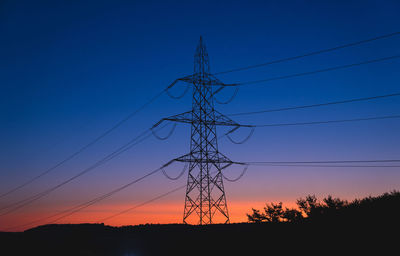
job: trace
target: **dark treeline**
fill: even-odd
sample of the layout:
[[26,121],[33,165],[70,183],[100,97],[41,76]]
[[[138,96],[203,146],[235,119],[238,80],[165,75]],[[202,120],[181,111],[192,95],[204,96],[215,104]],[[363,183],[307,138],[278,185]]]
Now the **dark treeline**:
[[308,195],[305,199],[301,198],[296,201],[298,209],[283,207],[282,202],[278,203],[267,203],[262,212],[257,209],[252,208],[252,213],[247,215],[249,222],[259,223],[262,222],[270,222],[274,223],[283,222],[297,223],[304,222],[319,222],[323,221],[336,222],[356,222],[365,221],[374,222],[378,219],[390,219],[394,220],[400,217],[400,191],[395,191],[383,194],[374,198],[370,196],[362,199],[356,199],[350,202],[329,196],[320,201],[313,195]]
[[75,224],[45,225],[21,232],[8,233],[0,231],[0,255],[117,255],[122,256],[145,255],[267,255],[275,254],[284,255],[296,254],[303,255],[360,255],[364,253],[382,255],[389,255],[398,250],[398,240],[400,208],[400,193],[395,191],[375,197],[370,197],[349,202],[335,198],[328,197],[319,202],[313,195],[297,201],[298,209],[286,209],[280,204],[267,204],[263,212],[255,210],[249,217],[251,223],[219,224],[199,226],[178,224],[158,225],[146,225],[119,227],[113,227],[100,224]]

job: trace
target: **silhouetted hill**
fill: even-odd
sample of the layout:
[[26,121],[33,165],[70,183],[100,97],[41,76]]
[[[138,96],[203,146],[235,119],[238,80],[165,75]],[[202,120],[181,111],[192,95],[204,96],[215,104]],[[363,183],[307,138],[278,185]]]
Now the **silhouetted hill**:
[[247,255],[255,254],[266,255],[277,253],[284,255],[295,253],[300,255],[331,254],[347,255],[352,254],[358,255],[362,252],[372,253],[376,251],[381,255],[388,255],[391,249],[397,251],[399,224],[399,194],[392,193],[378,197],[362,199],[348,208],[344,208],[334,214],[332,212],[314,221],[306,221],[295,223],[247,223],[220,225],[195,226],[179,224],[157,225],[146,225],[119,227],[106,226],[102,224],[69,224],[40,226],[23,232],[11,233],[0,233],[0,237],[2,252],[10,252],[1,255],[141,255]]

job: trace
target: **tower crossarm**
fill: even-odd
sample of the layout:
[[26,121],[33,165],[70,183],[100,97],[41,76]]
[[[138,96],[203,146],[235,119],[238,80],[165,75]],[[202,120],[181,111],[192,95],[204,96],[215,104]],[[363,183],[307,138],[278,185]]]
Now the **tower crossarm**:
[[203,120],[195,118],[193,118],[193,111],[188,111],[183,113],[164,118],[163,117],[160,121],[153,125],[152,129],[153,129],[160,125],[162,122],[167,121],[177,122],[189,124],[197,124],[201,123],[205,125],[212,126],[230,126],[234,127],[235,130],[240,127],[253,127],[253,125],[241,124],[238,123],[234,121],[225,115],[217,111],[215,111],[215,119],[209,120]]
[[227,87],[238,86],[238,84],[228,84],[224,83],[218,79],[218,78],[211,74],[207,73],[202,73],[204,74],[198,73],[194,73],[194,74],[183,77],[176,80],[175,81],[172,85],[179,81],[182,81],[191,84],[197,84],[201,83],[205,85]]
[[201,164],[209,163],[212,164],[218,164],[222,165],[220,168],[221,170],[233,165],[231,164],[242,165],[245,163],[240,162],[236,162],[231,160],[223,154],[219,152],[218,152],[212,157],[205,159],[199,159],[194,156],[199,153],[194,151],[174,159],[173,161],[182,162],[192,163]]

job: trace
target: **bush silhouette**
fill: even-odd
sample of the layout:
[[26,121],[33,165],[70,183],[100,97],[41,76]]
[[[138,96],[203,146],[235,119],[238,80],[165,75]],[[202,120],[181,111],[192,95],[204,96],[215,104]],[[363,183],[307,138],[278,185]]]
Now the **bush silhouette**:
[[247,214],[247,215],[249,222],[253,222],[257,223],[264,222],[271,222],[275,223],[280,222],[295,222],[303,219],[302,212],[298,210],[292,208],[292,209],[287,208],[283,209],[282,205],[282,201],[277,204],[271,203],[267,203],[265,207],[264,208],[264,213],[261,213],[260,210],[254,209],[255,208],[252,209],[253,213],[251,214]]
[[372,218],[379,218],[383,219],[388,218],[397,219],[400,214],[400,191],[395,191],[383,194],[374,198],[370,196],[363,199],[356,199],[351,202],[338,198],[334,198],[330,195],[321,201],[318,200],[315,195],[308,195],[305,199],[301,198],[296,201],[298,209],[290,208],[283,208],[282,202],[277,203],[267,203],[263,212],[253,208],[251,214],[247,214],[248,221],[257,223],[262,222],[288,222],[297,223],[303,221],[313,222],[326,220],[335,221],[355,220],[360,221],[366,220]]

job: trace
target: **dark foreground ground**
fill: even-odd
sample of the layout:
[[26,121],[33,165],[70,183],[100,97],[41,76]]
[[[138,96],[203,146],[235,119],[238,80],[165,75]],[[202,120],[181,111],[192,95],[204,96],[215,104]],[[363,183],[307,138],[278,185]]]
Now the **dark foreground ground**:
[[285,255],[293,254],[300,255],[360,255],[364,253],[382,255],[399,255],[399,221],[376,220],[368,223],[362,221],[350,223],[276,223],[212,225],[206,226],[193,226],[176,224],[164,225],[148,225],[121,227],[117,228],[98,224],[82,224],[48,225],[39,227],[19,233],[0,233],[1,255],[119,255],[123,256],[134,255],[270,255],[274,254]]

